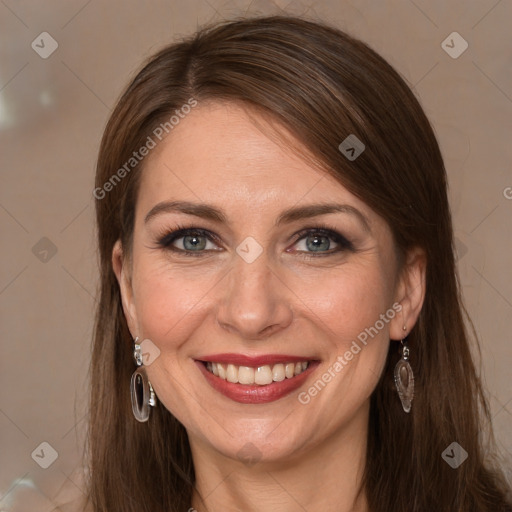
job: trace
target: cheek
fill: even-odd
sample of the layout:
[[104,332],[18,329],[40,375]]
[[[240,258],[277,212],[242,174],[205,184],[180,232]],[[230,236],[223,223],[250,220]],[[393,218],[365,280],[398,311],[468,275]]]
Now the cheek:
[[206,292],[213,286],[216,281],[203,275],[195,278],[188,273],[186,278],[183,272],[169,270],[167,266],[141,259],[137,274],[134,278],[134,287],[136,306],[139,325],[144,336],[167,349],[177,349],[197,328],[196,324],[203,309],[207,302]]
[[378,382],[387,357],[389,345],[389,323],[397,313],[393,308],[393,290],[391,276],[383,266],[374,261],[370,264],[348,265],[327,273],[322,277],[304,281],[299,295],[305,298],[306,307],[303,311],[310,310],[309,317],[318,327],[317,335],[321,340],[327,360],[324,369],[324,374],[318,377],[325,382],[330,382],[327,393],[320,393],[315,389],[308,389],[306,399],[312,399],[318,395],[316,406],[322,408],[321,404],[329,403],[329,411],[334,404],[339,405],[339,415],[346,415],[355,411],[371,394]]
[[208,286],[209,278],[205,276],[194,278],[181,272],[171,271],[166,267],[154,262],[145,262],[141,260],[138,269],[138,273],[134,278],[134,288],[139,329],[144,339],[150,339],[159,350],[158,356],[147,369],[148,375],[159,400],[183,423],[193,422],[193,418],[200,415],[199,411],[191,412],[189,406],[183,408],[183,404],[190,402],[189,392],[184,391],[183,384],[189,376],[191,362],[187,356],[187,350],[190,350],[187,341],[194,338],[195,333],[199,333],[204,319],[204,308],[208,306],[205,290],[209,290],[215,281]]
[[[362,332],[374,325],[379,319],[381,314],[385,314],[392,305],[392,284],[381,266],[373,264],[349,265],[327,271],[322,275],[312,275],[310,279],[304,278],[295,283],[297,294],[305,305],[304,312],[310,309],[312,319],[316,317],[315,323],[322,323],[341,350]],[[388,323],[382,327],[379,321],[379,330],[384,331],[384,338],[387,334]]]
[[[284,271],[282,279],[291,293],[284,298],[296,312],[296,316],[306,318],[326,335],[341,351],[361,333],[374,326],[380,316],[391,307],[392,284],[386,272],[386,266],[377,260],[369,259],[356,263],[328,269],[302,269],[300,273]],[[202,326],[209,311],[216,308],[213,302],[223,294],[215,287],[222,286],[222,270],[210,268],[206,273],[202,268],[182,270],[171,269],[165,264],[143,257],[139,260],[133,281],[138,321],[143,336],[170,350],[176,350]],[[275,294],[278,298],[282,293],[276,289]],[[387,323],[382,330],[387,334]],[[214,324],[214,317],[210,321]]]

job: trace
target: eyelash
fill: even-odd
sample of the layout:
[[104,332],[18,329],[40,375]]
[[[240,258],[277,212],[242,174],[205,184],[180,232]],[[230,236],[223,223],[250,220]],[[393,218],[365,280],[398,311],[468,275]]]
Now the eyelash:
[[[294,239],[293,245],[308,236],[319,235],[332,239],[339,247],[327,252],[303,251],[298,252],[305,258],[315,257],[324,257],[333,255],[345,250],[345,251],[356,252],[352,243],[334,229],[324,224],[311,227],[304,228],[294,235]],[[177,225],[175,230],[171,231],[166,231],[159,236],[157,243],[159,247],[169,250],[175,253],[189,257],[199,257],[212,250],[191,251],[177,248],[172,245],[175,241],[186,236],[194,235],[207,238],[211,242],[219,244],[221,240],[209,231],[201,228],[191,227],[185,227]]]

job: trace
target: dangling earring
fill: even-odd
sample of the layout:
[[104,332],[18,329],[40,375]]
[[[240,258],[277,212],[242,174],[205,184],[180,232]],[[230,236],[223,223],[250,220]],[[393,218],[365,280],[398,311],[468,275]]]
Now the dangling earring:
[[[394,378],[399,397],[401,401],[403,409],[406,413],[409,413],[411,409],[414,392],[414,377],[412,369],[409,363],[409,349],[404,342],[403,338],[401,341],[402,348],[401,346],[402,357],[397,363],[394,369]],[[403,331],[408,330],[404,324]]]
[[138,343],[139,338],[137,336],[134,341],[134,358],[138,367],[132,375],[130,385],[132,409],[135,419],[140,422],[144,422],[148,421],[150,411],[149,406],[156,406],[156,398],[152,386],[148,379],[145,367],[143,365],[142,352],[141,347]]

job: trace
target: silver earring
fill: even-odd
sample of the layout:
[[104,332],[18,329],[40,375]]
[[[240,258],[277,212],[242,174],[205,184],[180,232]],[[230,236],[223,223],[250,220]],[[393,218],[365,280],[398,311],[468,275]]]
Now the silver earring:
[[143,365],[142,352],[141,347],[138,343],[139,338],[137,336],[134,341],[134,358],[137,365],[137,368],[132,375],[130,385],[132,409],[135,419],[140,422],[144,422],[148,421],[150,412],[149,406],[156,406],[156,398],[150,382],[148,379],[146,370]]
[[[403,409],[406,413],[410,412],[414,395],[414,377],[412,369],[409,363],[409,349],[404,342],[404,338],[401,341],[402,348],[401,346],[402,357],[397,363],[394,369],[394,380]],[[403,326],[403,331],[407,330],[406,326]]]

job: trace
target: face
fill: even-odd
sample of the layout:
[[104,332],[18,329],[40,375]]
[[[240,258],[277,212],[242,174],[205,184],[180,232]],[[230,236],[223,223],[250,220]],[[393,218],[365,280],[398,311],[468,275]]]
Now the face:
[[310,450],[356,422],[367,421],[369,399],[383,369],[390,340],[403,338],[402,325],[412,326],[417,310],[407,293],[408,287],[414,288],[415,270],[400,272],[391,232],[384,220],[330,176],[305,161],[266,130],[263,120],[234,104],[209,104],[196,107],[146,159],[137,200],[131,264],[123,261],[121,245],[117,243],[113,255],[114,268],[120,284],[126,318],[132,335],[151,340],[154,357],[146,369],[159,402],[175,415],[187,429],[192,444],[234,458],[254,456],[261,460],[276,460]]

